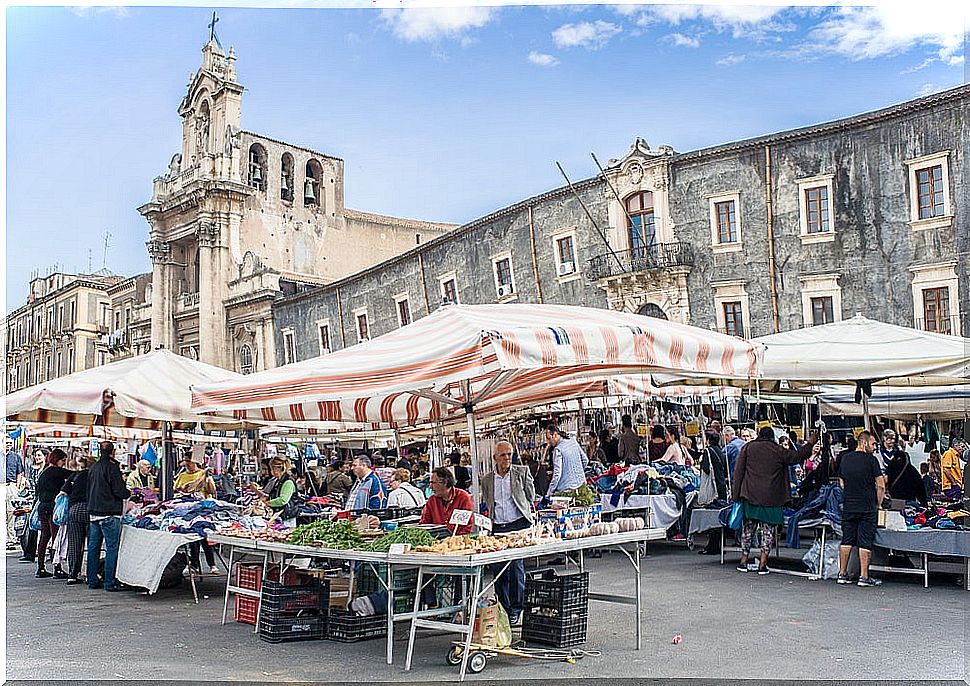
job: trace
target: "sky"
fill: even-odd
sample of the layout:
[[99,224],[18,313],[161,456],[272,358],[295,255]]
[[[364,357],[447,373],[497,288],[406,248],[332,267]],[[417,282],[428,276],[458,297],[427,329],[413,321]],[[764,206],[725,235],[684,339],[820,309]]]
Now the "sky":
[[[390,8],[360,2],[360,8],[219,8],[218,35],[223,45],[236,47],[238,80],[244,85],[242,128],[342,158],[345,162],[345,204],[355,209],[417,219],[463,223],[565,183],[555,164],[559,160],[573,181],[596,175],[591,151],[603,162],[624,156],[636,136],[686,151],[874,110],[967,82],[965,51],[968,2],[892,1],[872,6],[674,5],[420,6],[379,0]],[[24,304],[32,272],[109,270],[125,275],[151,270],[145,247],[149,226],[136,209],[150,199],[153,178],[164,173],[182,138],[177,109],[191,74],[199,68],[212,10],[204,7],[11,7],[6,9],[6,312]]]

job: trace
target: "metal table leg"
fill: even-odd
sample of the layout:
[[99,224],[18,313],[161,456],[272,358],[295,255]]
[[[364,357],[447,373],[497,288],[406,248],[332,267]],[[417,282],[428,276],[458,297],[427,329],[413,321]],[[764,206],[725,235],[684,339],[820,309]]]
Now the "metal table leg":
[[[405,666],[405,671],[409,671],[411,666],[413,650],[416,634],[417,622],[412,618],[409,634],[408,646],[407,650]],[[424,567],[419,565],[416,587],[416,596],[413,608],[414,613],[417,613],[419,599],[422,594],[423,589]]]
[[640,650],[642,646],[642,623],[641,614],[642,610],[641,589],[641,549],[638,543],[635,548],[635,555],[634,566],[636,570],[635,574],[636,598],[636,636],[637,650]]
[[393,661],[394,612],[394,603],[395,601],[394,594],[393,571],[391,563],[386,563],[386,570],[387,610],[386,616],[387,620],[386,655],[386,662],[389,666]]
[[924,588],[928,588],[929,580],[928,555],[926,552],[922,553],[923,558],[924,578]]
[[477,574],[474,575],[468,613],[468,629],[466,634],[461,666],[459,676],[459,682],[463,682],[465,677],[477,612],[479,597],[481,590],[481,582],[484,569],[479,567]]
[[224,605],[222,619],[222,625],[225,625],[228,611],[228,603],[230,592],[229,590],[232,583],[232,564],[234,553],[234,546],[230,546],[229,553],[229,565],[227,573],[226,585],[224,597]]

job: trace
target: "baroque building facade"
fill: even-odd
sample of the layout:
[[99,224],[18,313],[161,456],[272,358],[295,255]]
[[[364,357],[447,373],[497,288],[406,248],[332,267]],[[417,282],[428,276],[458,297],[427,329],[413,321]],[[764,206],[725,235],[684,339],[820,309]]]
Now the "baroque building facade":
[[873,319],[944,333],[970,335],[970,286],[968,282],[970,169],[970,86],[964,86],[845,119],[684,153],[665,145],[654,149],[638,137],[624,158],[610,160],[602,175],[522,201],[464,225],[389,260],[333,282],[273,301],[277,355],[279,363],[306,359],[387,332],[434,310],[443,303],[543,302],[623,309],[748,337],[839,320],[861,313]]
[[5,342],[5,389],[7,393],[106,363],[111,358],[101,344],[101,338],[109,333],[111,322],[111,298],[108,293],[109,289],[124,279],[105,270],[89,274],[68,274],[57,272],[31,279],[27,303],[6,315],[3,331]]
[[454,225],[393,218],[344,207],[344,162],[339,158],[241,129],[242,86],[237,81],[234,50],[226,55],[213,39],[203,49],[202,66],[192,77],[178,111],[183,123],[182,150],[171,158],[168,172],[154,180],[152,199],[138,210],[150,223],[148,251],[153,267],[151,281],[150,349],[167,348],[208,363],[245,372],[268,368],[277,365],[271,304],[280,297],[332,282],[396,255],[450,230]]

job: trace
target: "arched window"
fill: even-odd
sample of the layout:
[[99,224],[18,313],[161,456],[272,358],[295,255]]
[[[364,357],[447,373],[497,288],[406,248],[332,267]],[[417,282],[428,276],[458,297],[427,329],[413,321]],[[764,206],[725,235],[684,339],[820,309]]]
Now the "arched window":
[[283,153],[281,160],[281,171],[280,196],[282,200],[292,202],[294,198],[294,161],[291,153]]
[[265,149],[260,144],[254,144],[249,148],[249,158],[248,184],[255,189],[265,192],[266,188],[267,168],[267,158]]
[[637,313],[640,315],[666,320],[669,318],[661,307],[654,303],[647,303],[640,307]]
[[321,206],[320,197],[323,175],[322,167],[319,161],[312,159],[307,162],[305,172],[304,197],[304,205],[309,206]]
[[207,153],[211,148],[210,131],[210,110],[208,100],[203,100],[199,109],[199,114],[196,123],[196,141],[197,153],[200,155]]
[[643,258],[655,245],[656,241],[655,224],[652,191],[642,191],[628,196],[624,202],[626,212],[629,218],[628,223],[629,242],[632,258]]
[[247,342],[239,348],[239,365],[240,373],[246,375],[251,373],[254,371],[253,364],[253,351],[251,346]]

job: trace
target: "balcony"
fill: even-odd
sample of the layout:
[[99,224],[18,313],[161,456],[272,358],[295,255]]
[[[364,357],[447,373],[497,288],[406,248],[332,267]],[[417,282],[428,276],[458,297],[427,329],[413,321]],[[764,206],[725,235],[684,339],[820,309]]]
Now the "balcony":
[[179,294],[176,304],[176,313],[185,313],[198,309],[199,303],[199,292],[187,293]]
[[942,316],[938,318],[917,318],[915,329],[922,331],[951,335],[960,335],[958,320],[962,317],[955,316]]
[[646,247],[601,254],[587,261],[585,271],[588,278],[594,281],[631,273],[641,273],[659,269],[667,269],[673,267],[692,267],[694,263],[694,253],[691,245],[683,242],[654,244]]

